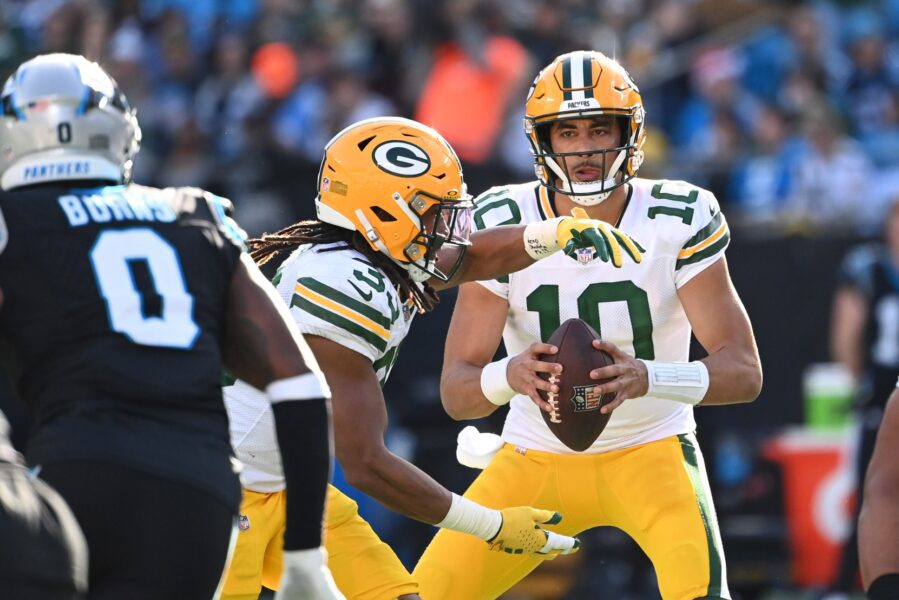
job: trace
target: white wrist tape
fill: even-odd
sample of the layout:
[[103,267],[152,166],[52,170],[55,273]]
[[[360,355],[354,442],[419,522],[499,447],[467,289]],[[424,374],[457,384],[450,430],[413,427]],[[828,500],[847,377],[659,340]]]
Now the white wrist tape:
[[498,406],[502,406],[508,404],[513,397],[517,394],[511,387],[508,382],[507,373],[507,366],[512,357],[508,356],[500,360],[489,363],[483,368],[480,378],[480,384],[482,392],[487,399],[492,403]]
[[700,361],[686,362],[663,362],[638,359],[646,365],[648,372],[648,388],[647,395],[679,402],[691,405],[696,405],[704,398],[709,386],[709,374],[706,365]]
[[453,493],[451,506],[445,518],[435,526],[474,535],[486,541],[496,536],[502,525],[502,516],[500,511],[488,508]]
[[523,236],[525,249],[529,256],[535,260],[539,260],[548,256],[554,253],[560,249],[557,233],[559,223],[564,217],[558,217],[553,219],[537,222],[530,223],[526,226]]
[[265,391],[272,404],[285,401],[329,398],[331,394],[326,382],[320,374],[312,372],[275,381],[267,386]]

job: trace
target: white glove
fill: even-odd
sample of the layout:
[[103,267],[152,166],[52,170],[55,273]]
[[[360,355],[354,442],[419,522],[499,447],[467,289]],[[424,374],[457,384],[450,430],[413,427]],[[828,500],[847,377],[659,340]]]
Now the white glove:
[[477,469],[484,469],[503,446],[503,439],[496,434],[479,432],[474,426],[466,426],[459,434],[457,438],[457,448],[456,453],[457,461],[462,465]]
[[339,591],[327,566],[327,554],[323,546],[307,550],[283,551],[283,573],[275,600],[346,600],[344,595]]

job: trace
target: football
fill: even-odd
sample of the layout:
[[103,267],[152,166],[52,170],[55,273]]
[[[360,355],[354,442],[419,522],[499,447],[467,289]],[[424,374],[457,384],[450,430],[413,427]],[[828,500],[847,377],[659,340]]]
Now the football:
[[552,405],[552,412],[541,411],[544,420],[557,438],[572,450],[583,451],[590,447],[602,432],[612,415],[599,412],[603,402],[610,400],[613,394],[596,395],[592,393],[592,387],[609,380],[592,380],[589,375],[591,370],[615,363],[613,358],[606,352],[593,348],[592,341],[600,338],[596,331],[582,320],[574,318],[564,321],[547,342],[559,348],[556,355],[540,355],[539,360],[558,363],[564,367],[559,377],[540,374],[559,386],[559,394],[553,394],[540,390],[541,397]]

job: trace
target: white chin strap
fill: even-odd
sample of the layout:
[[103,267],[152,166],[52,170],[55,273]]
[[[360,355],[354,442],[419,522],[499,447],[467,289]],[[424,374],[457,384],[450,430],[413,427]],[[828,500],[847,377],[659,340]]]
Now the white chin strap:
[[421,283],[426,281],[432,277],[432,275],[421,268],[419,263],[423,259],[420,259],[414,263],[407,263],[401,262],[391,257],[392,260],[398,265],[408,271],[411,279],[416,282]]
[[622,149],[615,158],[607,178],[603,180],[584,182],[571,181],[565,172],[556,162],[553,158],[546,157],[545,162],[552,172],[563,182],[560,189],[565,190],[572,202],[582,206],[594,206],[599,204],[609,197],[616,183],[615,178],[624,160],[626,152]]

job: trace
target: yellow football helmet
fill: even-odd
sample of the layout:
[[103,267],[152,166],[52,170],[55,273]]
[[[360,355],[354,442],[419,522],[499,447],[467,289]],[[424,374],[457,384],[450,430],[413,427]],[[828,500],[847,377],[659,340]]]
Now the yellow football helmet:
[[[645,113],[639,91],[627,72],[618,62],[599,52],[591,51],[575,51],[558,57],[538,74],[528,94],[525,111],[524,126],[535,157],[535,171],[542,184],[550,189],[567,195],[576,203],[587,206],[598,204],[607,198],[612,191],[634,177],[643,161],[644,125]],[[605,179],[588,182],[572,181],[563,158],[568,155],[584,156],[585,152],[555,153],[550,145],[549,128],[553,122],[565,119],[581,119],[595,117],[601,115],[611,115],[621,119],[622,141],[618,147],[595,151],[589,154],[601,155]]]
[[441,135],[431,128],[404,118],[389,117],[369,119],[355,123],[339,133],[327,144],[318,179],[317,214],[320,221],[360,232],[373,249],[385,254],[408,271],[417,282],[432,277],[445,281],[451,278],[460,265],[469,244],[471,200],[463,180],[461,165],[456,153]]

